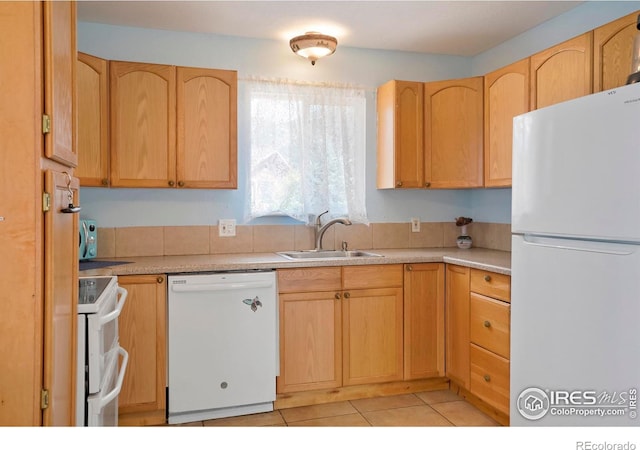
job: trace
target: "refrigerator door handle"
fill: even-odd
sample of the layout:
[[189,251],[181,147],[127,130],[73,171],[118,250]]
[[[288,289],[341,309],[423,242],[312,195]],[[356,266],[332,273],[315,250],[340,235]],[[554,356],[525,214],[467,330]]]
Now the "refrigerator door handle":
[[550,237],[528,234],[524,234],[524,241],[526,245],[545,247],[567,250],[590,252],[624,256],[634,254],[639,246],[615,242],[610,242],[587,240],[568,239],[562,238]]

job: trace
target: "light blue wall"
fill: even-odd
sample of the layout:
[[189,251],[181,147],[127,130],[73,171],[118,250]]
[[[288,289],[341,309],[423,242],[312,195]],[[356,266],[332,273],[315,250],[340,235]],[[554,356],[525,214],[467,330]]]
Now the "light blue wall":
[[[640,2],[588,2],[484,53],[473,58],[339,47],[335,54],[319,61],[315,66],[292,54],[286,42],[110,26],[90,23],[78,23],[78,49],[111,60],[134,61],[237,70],[240,80],[253,76],[285,78],[299,80],[351,83],[367,88],[367,171],[366,188],[368,216],[371,222],[403,222],[417,216],[423,221],[449,221],[460,215],[471,216],[478,222],[510,223],[511,210],[511,189],[406,191],[380,190],[375,189],[376,140],[375,87],[391,79],[427,81],[481,75],[639,9]],[[82,216],[95,219],[104,227],[156,225],[211,225],[223,218],[234,218],[242,224],[246,197],[247,122],[242,104],[244,83],[239,82],[238,157],[238,190],[122,189],[81,188]],[[251,223],[294,223],[284,218],[259,219]]]

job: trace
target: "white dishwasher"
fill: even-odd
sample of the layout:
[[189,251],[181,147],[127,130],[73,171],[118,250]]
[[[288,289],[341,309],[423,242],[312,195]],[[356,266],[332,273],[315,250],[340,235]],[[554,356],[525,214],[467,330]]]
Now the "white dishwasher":
[[168,423],[173,424],[263,412],[272,411],[275,398],[275,379],[279,369],[278,354],[278,314],[275,271],[252,271],[168,276]]

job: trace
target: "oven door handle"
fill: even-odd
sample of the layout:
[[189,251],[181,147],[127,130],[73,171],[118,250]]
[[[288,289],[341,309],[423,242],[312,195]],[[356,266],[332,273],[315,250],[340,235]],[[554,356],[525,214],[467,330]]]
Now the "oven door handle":
[[116,385],[112,391],[111,391],[103,397],[101,397],[98,408],[101,410],[114,399],[118,396],[121,390],[128,362],[129,357],[128,352],[121,347],[119,347],[118,352],[123,358],[122,364],[120,368]]
[[115,309],[112,312],[105,315],[100,318],[99,322],[100,328],[105,324],[118,318],[124,306],[128,294],[127,290],[121,287],[117,287],[117,292],[121,295]]

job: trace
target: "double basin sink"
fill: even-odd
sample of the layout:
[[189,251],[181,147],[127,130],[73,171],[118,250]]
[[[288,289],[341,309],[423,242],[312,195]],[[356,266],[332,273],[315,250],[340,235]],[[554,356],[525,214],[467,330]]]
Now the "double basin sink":
[[343,251],[335,250],[307,250],[303,251],[294,251],[278,252],[277,254],[282,256],[291,260],[314,260],[335,259],[364,258],[383,257],[383,255],[357,250],[350,251],[348,250]]

